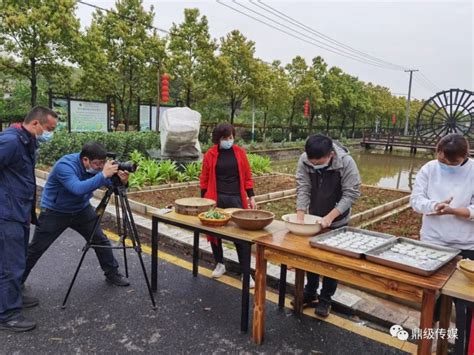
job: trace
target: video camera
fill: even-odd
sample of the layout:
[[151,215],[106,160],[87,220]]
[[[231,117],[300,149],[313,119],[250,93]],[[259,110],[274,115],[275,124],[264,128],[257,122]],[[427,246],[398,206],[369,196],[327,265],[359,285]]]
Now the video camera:
[[107,152],[107,157],[112,159],[114,160],[114,164],[118,164],[118,169],[123,171],[127,171],[131,173],[135,172],[136,171],[138,167],[135,163],[131,162],[121,162],[116,160],[116,158],[117,154],[113,152]]

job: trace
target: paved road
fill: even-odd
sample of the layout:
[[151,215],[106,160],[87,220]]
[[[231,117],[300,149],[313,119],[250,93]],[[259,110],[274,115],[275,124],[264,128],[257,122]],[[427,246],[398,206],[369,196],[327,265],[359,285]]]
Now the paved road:
[[[273,303],[267,303],[267,321],[265,343],[259,347],[255,345],[248,334],[240,334],[240,290],[201,276],[194,279],[188,270],[160,261],[159,268],[160,290],[157,295],[158,310],[152,310],[136,255],[130,255],[129,260],[132,285],[127,288],[112,287],[106,283],[93,252],[89,252],[65,310],[59,308],[80,256],[83,239],[73,231],[67,231],[45,254],[31,274],[27,286],[28,292],[40,298],[41,306],[25,311],[25,315],[38,321],[38,328],[32,332],[20,334],[0,332],[0,354],[74,353],[228,353],[232,353],[351,354],[402,354],[400,351],[332,325],[304,316],[298,319],[289,310],[279,311]],[[145,254],[145,264],[149,266],[149,257]]]

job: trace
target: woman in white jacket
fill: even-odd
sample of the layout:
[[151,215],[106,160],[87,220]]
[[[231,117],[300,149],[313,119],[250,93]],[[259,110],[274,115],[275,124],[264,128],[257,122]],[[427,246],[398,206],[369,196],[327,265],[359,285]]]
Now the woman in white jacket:
[[429,162],[423,166],[417,175],[410,202],[412,207],[415,211],[423,214],[422,228],[420,232],[421,240],[429,243],[456,248],[462,250],[461,255],[465,258],[474,259],[474,160],[469,158],[469,143],[461,134],[449,134],[440,140],[436,148],[437,159]]

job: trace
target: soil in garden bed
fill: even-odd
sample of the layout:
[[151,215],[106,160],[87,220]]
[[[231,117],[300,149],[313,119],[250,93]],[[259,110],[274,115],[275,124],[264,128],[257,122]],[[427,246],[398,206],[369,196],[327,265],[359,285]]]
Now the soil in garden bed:
[[365,228],[370,230],[389,234],[394,235],[398,237],[405,237],[415,239],[419,239],[420,232],[422,221],[422,215],[417,213],[410,208],[409,208],[401,212],[393,215],[385,219]]
[[[188,197],[200,197],[200,189],[197,185],[190,187],[184,187],[142,192],[129,194],[129,199],[156,207],[161,208],[173,204],[176,199]],[[291,176],[277,175],[258,177],[254,179],[254,190],[256,195],[266,194],[272,192],[292,189],[296,187],[295,178]]]
[[[407,193],[403,192],[386,190],[370,187],[363,186],[361,189],[361,197],[356,202],[353,207],[352,212],[353,215],[398,199],[407,195]],[[277,219],[280,219],[283,214],[295,213],[296,203],[296,197],[291,197],[289,198],[259,204],[259,209],[269,210],[275,213]]]

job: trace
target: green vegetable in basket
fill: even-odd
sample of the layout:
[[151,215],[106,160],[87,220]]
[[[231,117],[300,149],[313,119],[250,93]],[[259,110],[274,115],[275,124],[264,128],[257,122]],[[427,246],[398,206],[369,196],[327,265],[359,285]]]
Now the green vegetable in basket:
[[210,219],[225,219],[225,215],[215,210],[210,210],[205,213],[204,217]]

